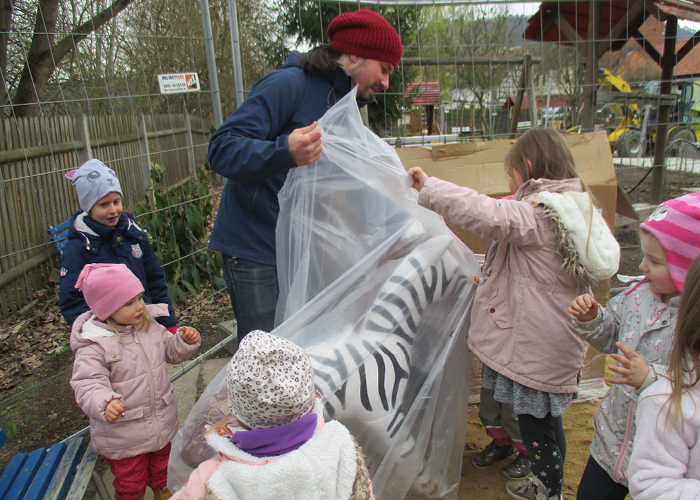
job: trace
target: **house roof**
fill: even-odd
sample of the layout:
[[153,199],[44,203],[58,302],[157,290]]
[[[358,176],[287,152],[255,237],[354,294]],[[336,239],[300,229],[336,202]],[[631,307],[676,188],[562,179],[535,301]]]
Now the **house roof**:
[[442,98],[439,87],[439,82],[435,81],[428,82],[412,82],[407,87],[404,96],[407,97],[413,97],[413,106],[430,105],[438,105],[442,104]]

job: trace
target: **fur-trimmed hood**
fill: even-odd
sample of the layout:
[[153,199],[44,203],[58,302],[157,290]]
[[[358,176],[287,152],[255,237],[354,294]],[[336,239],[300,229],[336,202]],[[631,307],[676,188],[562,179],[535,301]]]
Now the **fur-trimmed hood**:
[[553,222],[557,238],[557,249],[563,260],[563,268],[581,287],[595,286],[601,281],[612,277],[619,267],[620,247],[599,211],[595,208],[592,198],[588,192],[584,192],[580,179],[557,181],[540,179],[527,181],[516,193],[514,199],[538,198],[544,206],[541,216]]

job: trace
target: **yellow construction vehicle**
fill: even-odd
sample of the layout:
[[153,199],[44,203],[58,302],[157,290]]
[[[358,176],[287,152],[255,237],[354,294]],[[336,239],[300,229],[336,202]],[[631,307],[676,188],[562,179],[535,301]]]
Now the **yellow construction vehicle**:
[[[600,79],[603,88],[612,92],[598,91],[599,101],[604,103],[601,112],[602,118],[596,121],[608,130],[608,137],[612,150],[622,157],[636,157],[653,150],[656,138],[657,117],[659,104],[664,101],[673,106],[669,120],[668,141],[669,154],[675,156],[684,153],[689,143],[696,143],[700,138],[700,85],[692,79],[674,79],[670,96],[659,96],[659,81],[653,81],[645,83],[643,92],[632,92],[629,83],[605,70]],[[632,94],[628,98],[623,94]]]

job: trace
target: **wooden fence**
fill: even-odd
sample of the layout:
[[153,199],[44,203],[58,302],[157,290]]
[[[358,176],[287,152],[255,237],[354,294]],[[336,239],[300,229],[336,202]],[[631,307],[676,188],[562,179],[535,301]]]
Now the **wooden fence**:
[[99,159],[115,170],[121,182],[125,209],[129,210],[146,196],[146,189],[150,184],[150,165],[152,161],[166,167],[165,181],[168,186],[181,182],[193,173],[195,166],[205,163],[208,144],[210,124],[198,117],[183,114],[169,115],[104,116],[100,117],[76,116],[38,117],[0,120],[0,314],[7,316],[32,300],[34,294],[45,286],[58,263],[47,233],[48,228],[66,220],[79,208],[76,194],[65,174],[91,158]]

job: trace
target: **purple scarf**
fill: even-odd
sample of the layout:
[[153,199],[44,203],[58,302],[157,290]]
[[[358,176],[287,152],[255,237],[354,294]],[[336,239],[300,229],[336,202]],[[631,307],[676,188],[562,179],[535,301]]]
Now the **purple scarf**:
[[317,414],[311,413],[299,419],[288,424],[276,427],[262,429],[241,431],[234,433],[229,440],[239,448],[257,458],[278,456],[296,450],[309,440],[315,432],[318,420]]

